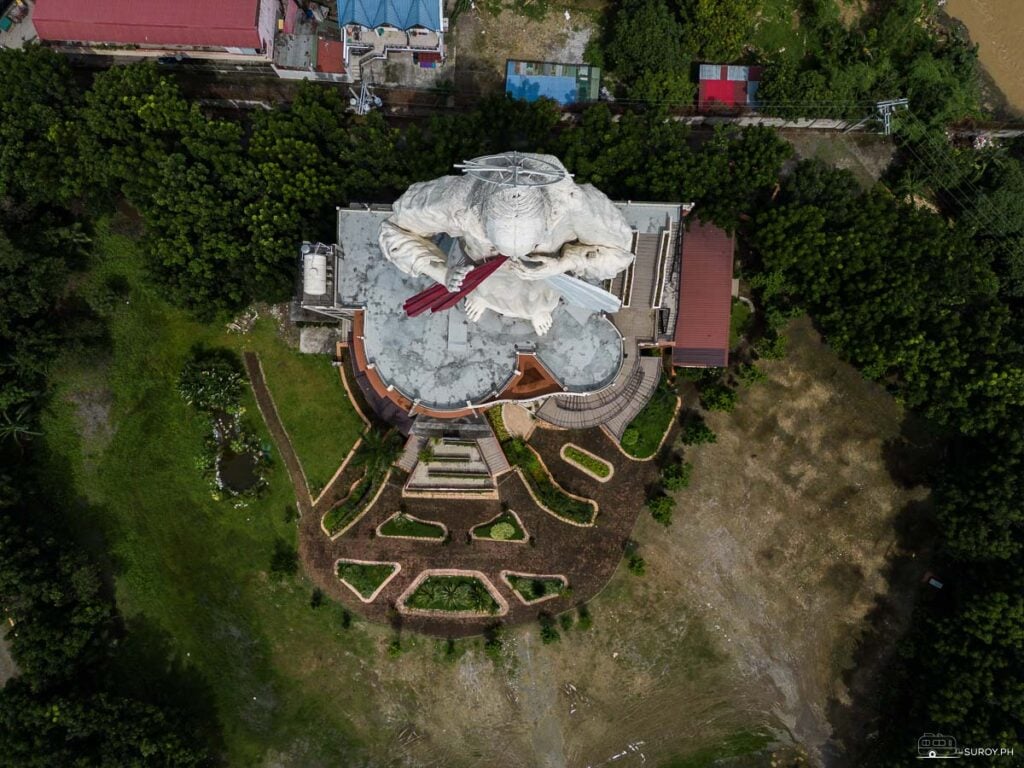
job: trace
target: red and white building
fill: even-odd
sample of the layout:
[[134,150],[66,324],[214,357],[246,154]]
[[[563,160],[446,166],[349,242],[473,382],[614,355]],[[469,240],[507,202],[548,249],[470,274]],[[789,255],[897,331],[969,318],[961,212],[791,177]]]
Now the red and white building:
[[280,8],[279,0],[35,0],[32,18],[40,40],[76,52],[148,57],[166,55],[189,54],[199,58],[235,61],[268,62],[272,60]]

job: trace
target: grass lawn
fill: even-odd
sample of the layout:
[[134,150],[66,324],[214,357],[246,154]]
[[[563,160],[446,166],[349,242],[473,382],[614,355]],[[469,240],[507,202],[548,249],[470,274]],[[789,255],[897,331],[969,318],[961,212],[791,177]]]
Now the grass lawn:
[[360,563],[340,562],[338,566],[338,577],[355,589],[365,598],[369,598],[396,570],[396,566],[389,563],[366,564]]
[[[492,521],[476,527],[473,530],[473,534],[478,537],[497,540],[516,541],[522,541],[525,537],[525,532],[520,525],[516,517],[507,511]],[[503,523],[512,526],[514,533],[510,536],[504,539],[494,539],[492,532],[493,527]]]
[[799,25],[797,9],[799,5],[799,0],[762,0],[762,11],[752,39],[754,46],[769,56],[778,55],[783,49],[786,56],[798,59],[804,55],[807,34]]
[[380,531],[381,536],[403,536],[433,539],[442,539],[445,535],[445,529],[441,526],[433,523],[423,522],[401,514],[393,517],[381,526]]
[[677,400],[677,394],[663,379],[649,402],[634,419],[626,429],[621,444],[625,451],[636,458],[645,459],[655,454],[666,432],[671,426]]
[[246,338],[246,343],[256,349],[260,356],[264,373],[279,412],[301,463],[314,496],[323,488],[334,474],[362,429],[363,424],[349,402],[339,377],[326,355],[299,355],[278,340],[276,325],[270,318],[260,318]]
[[[289,357],[270,332],[244,337],[227,335],[221,324],[203,325],[169,306],[141,280],[142,257],[133,239],[101,232],[97,262],[83,278],[83,292],[117,274],[131,281],[130,303],[116,308],[110,327],[112,354],[67,355],[54,367],[55,394],[43,420],[49,471],[70,478],[76,496],[67,503],[77,511],[72,532],[102,555],[113,569],[119,608],[139,642],[146,638],[160,662],[195,670],[205,679],[212,704],[224,728],[224,756],[229,765],[260,765],[275,753],[289,764],[349,764],[379,740],[386,725],[367,705],[368,691],[345,677],[344,668],[359,656],[376,657],[371,633],[361,624],[344,631],[340,605],[310,609],[311,585],[300,577],[272,578],[268,572],[276,543],[296,543],[295,522],[286,523],[286,510],[294,505],[293,489],[274,451],[267,495],[240,509],[212,499],[210,486],[193,465],[207,429],[207,420],[186,405],[176,391],[177,377],[191,346],[197,342],[258,350],[270,375],[270,360]],[[357,435],[342,416],[333,431],[339,456]],[[242,400],[262,441],[271,442],[248,388]],[[350,717],[361,711],[358,733]],[[286,424],[291,410],[281,408]],[[305,370],[303,357],[294,370]]]

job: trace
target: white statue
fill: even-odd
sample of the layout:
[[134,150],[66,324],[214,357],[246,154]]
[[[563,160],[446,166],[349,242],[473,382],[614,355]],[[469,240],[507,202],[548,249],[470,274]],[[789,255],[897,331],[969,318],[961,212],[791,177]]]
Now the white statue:
[[[448,176],[413,185],[394,203],[392,216],[382,224],[378,240],[385,256],[407,275],[426,275],[456,292],[475,263],[501,254],[510,258],[466,297],[466,315],[476,322],[486,309],[530,321],[541,336],[552,326],[552,314],[561,296],[584,305],[597,294],[596,308],[608,308],[600,294],[618,305],[618,301],[599,289],[560,276],[567,274],[593,282],[612,278],[632,263],[632,230],[621,213],[604,194],[589,184],[577,185],[557,158],[549,155],[508,153],[467,162],[465,176]],[[452,263],[430,239],[441,232],[459,240],[470,263]]]

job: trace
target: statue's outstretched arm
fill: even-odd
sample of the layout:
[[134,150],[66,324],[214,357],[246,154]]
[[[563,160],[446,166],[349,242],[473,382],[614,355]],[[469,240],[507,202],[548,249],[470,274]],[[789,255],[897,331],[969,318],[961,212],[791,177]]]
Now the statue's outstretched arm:
[[432,242],[426,238],[406,230],[389,220],[381,223],[379,234],[379,243],[382,251],[390,261],[396,265],[402,272],[414,276],[424,274],[441,283],[445,282],[447,267],[447,259],[441,250]]
[[610,279],[629,266],[634,257],[631,251],[632,241],[632,230],[617,207],[604,194],[589,184],[579,186],[576,197],[578,201],[572,222],[579,242],[566,245],[561,254],[568,270],[585,279]]
[[455,291],[459,287],[470,267],[448,269],[446,256],[429,238],[441,231],[458,238],[462,233],[460,212],[463,208],[462,199],[465,195],[464,183],[461,177],[444,177],[432,181],[414,184],[394,203],[392,216],[381,224],[379,242],[382,252],[402,271],[412,276],[425,275]]

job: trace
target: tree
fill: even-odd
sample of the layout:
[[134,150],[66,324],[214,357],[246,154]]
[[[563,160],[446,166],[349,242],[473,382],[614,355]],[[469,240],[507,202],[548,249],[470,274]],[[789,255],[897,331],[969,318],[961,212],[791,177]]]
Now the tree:
[[708,427],[702,415],[695,411],[687,411],[683,417],[683,424],[680,435],[680,439],[683,445],[697,445],[716,442],[717,438],[716,434]]
[[96,202],[107,205],[119,193],[124,193],[132,203],[141,208],[160,188],[160,170],[166,157],[180,148],[186,125],[190,120],[201,119],[197,107],[191,106],[181,95],[175,83],[161,74],[154,62],[142,62],[126,66],[113,67],[98,74],[86,96],[76,124],[77,168],[73,177],[80,185],[79,193],[88,195]]
[[27,768],[43,768],[56,765],[75,766],[93,765],[107,767],[160,765],[178,768],[196,768],[213,764],[211,757],[188,723],[175,711],[159,708],[141,701],[104,692],[89,694],[73,691],[48,693],[41,696],[33,691],[25,681],[15,678],[0,691],[0,749],[9,763]]
[[672,497],[662,494],[658,494],[648,498],[646,504],[653,518],[658,522],[667,527],[671,525],[673,513],[676,503]]
[[661,476],[662,485],[668,490],[672,491],[679,490],[689,487],[693,468],[692,463],[681,460],[676,460],[671,462],[662,469]]
[[38,206],[55,204],[67,199],[65,183],[66,169],[70,154],[67,138],[73,133],[69,126],[79,97],[70,68],[63,56],[39,45],[29,45],[22,49],[0,49],[0,87],[4,96],[0,107],[0,199],[5,216],[27,215]]
[[[641,90],[630,89],[633,96],[641,99],[660,90],[667,94],[680,87],[681,78],[688,78],[690,61],[682,45],[682,29],[665,0],[627,0],[620,7],[612,22],[606,53],[611,68],[622,81],[631,84],[639,84]],[[666,77],[672,86],[658,87],[656,81]]]
[[703,386],[700,391],[701,404],[707,409],[711,411],[731,412],[735,407],[738,397],[736,391],[724,384],[718,383],[714,383]]
[[760,0],[677,0],[688,51],[697,59],[719,62],[729,62],[739,58],[746,43],[750,38],[760,7]]

